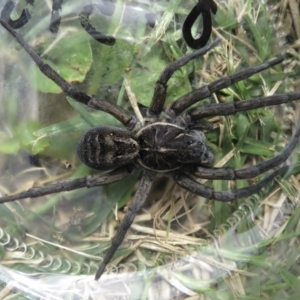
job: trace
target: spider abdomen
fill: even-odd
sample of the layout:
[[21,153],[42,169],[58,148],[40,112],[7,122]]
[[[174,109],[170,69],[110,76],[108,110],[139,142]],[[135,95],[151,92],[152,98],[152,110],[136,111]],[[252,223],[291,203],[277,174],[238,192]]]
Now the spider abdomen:
[[212,153],[207,149],[205,136],[200,130],[188,130],[182,127],[173,124],[161,122],[157,122],[146,126],[137,133],[137,139],[140,146],[140,149],[138,162],[145,168],[159,172],[165,172],[180,168],[183,164],[196,163],[203,165],[210,165],[213,161],[214,157]]
[[111,169],[125,165],[133,162],[139,153],[140,148],[137,141],[134,136],[134,134],[129,131],[115,127],[107,126],[103,126],[101,127],[96,127],[91,129],[84,134],[79,141],[77,147],[77,153],[82,162],[93,169],[102,170]]

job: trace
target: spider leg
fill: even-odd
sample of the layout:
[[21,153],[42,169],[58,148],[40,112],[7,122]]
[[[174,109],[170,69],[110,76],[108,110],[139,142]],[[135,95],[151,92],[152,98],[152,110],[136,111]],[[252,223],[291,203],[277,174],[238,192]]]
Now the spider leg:
[[7,1],[3,8],[1,12],[0,18],[6,22],[6,23],[14,29],[18,29],[22,27],[28,22],[31,17],[30,13],[28,9],[23,9],[19,18],[15,20],[13,20],[11,19],[11,15],[16,5],[13,1],[9,0],[10,1]]
[[221,42],[219,38],[212,43],[200,49],[189,54],[183,56],[177,60],[168,65],[163,71],[160,76],[155,85],[154,92],[150,106],[149,111],[155,114],[159,114],[162,110],[166,99],[167,87],[167,83],[168,81],[174,73],[174,72],[178,70],[192,60],[202,56],[215,47]]
[[194,124],[192,124],[187,128],[191,129],[203,131],[212,131],[213,129],[213,125],[211,123],[203,121],[202,123],[201,121]]
[[18,35],[16,31],[3,20],[1,18],[0,21],[1,25],[9,32],[31,57],[44,75],[51,79],[53,81],[68,95],[75,100],[88,106],[97,109],[99,109],[112,115],[127,127],[127,128],[132,129],[136,123],[135,118],[131,114],[121,107],[112,103],[102,100],[95,96],[90,96],[86,94],[82,91],[65,80],[54,70],[47,64],[43,62],[41,58],[35,53],[32,47],[28,45],[22,37]]
[[257,66],[251,67],[248,68],[229,76],[222,78],[200,88],[187,94],[176,100],[171,104],[170,109],[172,111],[176,114],[180,113],[195,103],[200,101],[210,96],[215,92],[230,86],[235,83],[248,78],[255,74],[260,72],[280,63],[284,60],[284,57],[278,57],[262,64]]
[[0,203],[4,203],[22,199],[27,198],[33,198],[64,191],[69,191],[85,187],[91,187],[100,186],[112,183],[120,180],[127,177],[132,174],[133,170],[128,167],[123,167],[106,174],[98,175],[88,175],[82,178],[62,181],[52,184],[32,188],[25,192],[22,192],[14,195],[1,197],[0,199]]
[[80,14],[79,13],[79,17],[81,24],[81,25],[85,31],[89,34],[97,41],[106,45],[110,46],[114,45],[116,41],[114,37],[112,36],[107,36],[96,30],[90,23],[89,17],[95,9],[96,11],[98,10],[103,12],[104,11],[108,13],[108,15],[112,15],[114,11],[114,4],[109,2],[105,3],[101,4],[103,5],[92,4],[84,6],[84,7]]
[[95,276],[95,280],[98,280],[104,272],[107,265],[110,261],[118,248],[121,244],[124,239],[126,233],[130,227],[136,215],[142,208],[146,199],[149,194],[155,175],[155,173],[149,170],[145,170],[142,177],[135,195],[133,199],[128,208],[128,210],[124,217],[124,218],[119,226],[118,230],[116,234],[112,240],[112,244],[106,255]]
[[[191,11],[185,20],[183,24],[182,32],[184,39],[188,45],[190,47],[194,49],[199,49],[206,45],[210,37],[212,29],[211,12],[216,15],[217,9],[217,5],[211,0],[199,0],[195,7]],[[196,20],[201,14],[202,12],[202,20],[203,28],[202,33],[200,37],[196,39],[193,38],[191,31],[192,27]]]
[[252,166],[240,169],[226,168],[215,168],[203,167],[199,166],[193,167],[192,173],[199,178],[212,179],[219,179],[223,180],[225,179],[232,180],[253,178],[269,170],[278,166],[282,163],[285,162],[295,148],[299,140],[300,136],[300,126],[298,126],[294,135],[291,140],[286,146],[282,152],[272,158]]
[[188,191],[203,197],[214,200],[225,202],[236,200],[245,197],[249,196],[258,192],[278,175],[286,172],[289,168],[289,166],[284,166],[270,174],[257,183],[247,187],[234,190],[224,191],[216,191],[212,188],[195,181],[195,180],[183,173],[179,171],[174,174],[173,177],[177,184]]
[[60,10],[61,12],[63,0],[54,0],[52,4],[51,19],[49,28],[50,32],[55,33],[57,33],[58,32],[61,21]]
[[264,96],[236,102],[220,103],[214,104],[210,104],[203,106],[199,106],[189,110],[186,114],[185,118],[189,118],[192,122],[207,117],[225,115],[230,115],[234,114],[238,112],[250,110],[268,106],[277,105],[300,99],[300,92],[294,92],[296,93],[278,94],[274,95],[265,97]]

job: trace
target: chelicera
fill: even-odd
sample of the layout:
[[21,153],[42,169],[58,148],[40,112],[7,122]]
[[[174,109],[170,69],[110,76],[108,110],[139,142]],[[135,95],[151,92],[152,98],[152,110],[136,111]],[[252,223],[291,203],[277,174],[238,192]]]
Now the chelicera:
[[[142,208],[148,195],[156,174],[160,173],[171,178],[180,186],[190,192],[213,200],[226,202],[231,201],[254,194],[271,181],[278,175],[283,174],[288,170],[289,166],[285,165],[280,167],[287,159],[297,144],[300,134],[300,125],[294,135],[281,153],[272,158],[242,169],[224,168],[213,168],[214,156],[207,146],[204,131],[210,129],[210,125],[202,121],[207,117],[231,115],[240,112],[272,105],[277,105],[300,99],[300,92],[262,97],[236,102],[192,106],[216,92],[246,78],[281,63],[285,58],[279,57],[257,66],[246,69],[203,86],[173,101],[171,105],[164,109],[167,89],[167,84],[173,73],[189,62],[200,57],[218,45],[218,40],[192,53],[185,55],[172,63],[163,70],[155,85],[152,101],[149,107],[142,110],[142,119],[138,119],[135,115],[119,106],[106,101],[94,96],[88,95],[63,79],[60,75],[46,64],[42,60],[26,42],[2,19],[0,22],[33,59],[42,72],[60,86],[66,94],[82,104],[105,112],[113,116],[123,124],[126,129],[107,126],[92,128],[83,135],[78,144],[77,151],[80,158],[89,167],[99,170],[113,170],[103,175],[95,175],[34,188],[22,193],[0,198],[1,203],[12,201],[28,197],[36,197],[52,193],[77,189],[83,187],[99,186],[112,183],[131,175],[134,169],[142,169],[142,175],[137,190],[119,227],[110,247],[105,256],[97,272],[95,279],[99,279],[105,270],[107,265],[122,242],[136,215]],[[227,191],[216,191],[212,188],[197,182],[197,178],[233,180],[253,178],[274,168],[278,168],[257,183],[244,188]]]

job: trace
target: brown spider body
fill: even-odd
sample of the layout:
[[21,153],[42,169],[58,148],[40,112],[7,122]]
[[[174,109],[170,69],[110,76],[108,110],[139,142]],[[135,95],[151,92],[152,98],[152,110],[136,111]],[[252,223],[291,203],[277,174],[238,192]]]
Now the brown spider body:
[[139,130],[136,135],[129,131],[115,127],[107,126],[92,128],[84,134],[78,143],[77,151],[81,161],[93,169],[104,170],[122,166],[136,161],[143,167],[149,170],[160,172],[168,172],[179,168],[185,164],[196,163],[203,166],[210,166],[214,159],[213,154],[208,150],[204,133],[199,130],[187,130],[179,126],[162,122],[157,122],[146,126]]
[[100,127],[96,127],[91,129],[84,134],[78,142],[77,151],[79,157],[83,163],[92,168],[98,170],[105,170],[115,168],[116,166],[120,167],[133,161],[138,155],[140,148],[134,134],[129,131],[120,128],[109,126],[102,126]]

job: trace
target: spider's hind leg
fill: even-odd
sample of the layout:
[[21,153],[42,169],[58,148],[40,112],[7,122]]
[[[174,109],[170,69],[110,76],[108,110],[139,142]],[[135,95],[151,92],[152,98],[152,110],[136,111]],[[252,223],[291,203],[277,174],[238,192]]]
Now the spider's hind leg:
[[198,166],[192,166],[189,171],[194,174],[197,178],[210,179],[224,180],[226,179],[231,180],[246,179],[253,178],[259,176],[259,175],[279,166],[281,164],[285,162],[291,154],[297,145],[300,138],[300,124],[296,129],[295,133],[289,142],[281,153],[271,158],[264,161],[260,162],[253,166],[247,167],[240,169],[236,169],[227,167],[221,168],[213,168]]
[[24,192],[19,193],[13,195],[0,197],[0,203],[5,203],[27,198],[34,198],[65,191],[69,191],[86,187],[93,187],[107,185],[125,178],[131,175],[134,169],[130,164],[129,166],[119,168],[105,174],[88,175],[82,178],[73,179],[69,180],[62,180],[58,182],[51,184],[40,186],[34,187]]
[[222,191],[216,191],[212,188],[196,181],[187,175],[182,172],[178,171],[173,175],[173,179],[175,180],[177,184],[188,191],[205,198],[214,200],[218,201],[227,202],[237,200],[237,199],[249,196],[258,192],[265,186],[272,181],[275,177],[284,173],[288,171],[289,166],[284,166],[270,174],[257,183],[244,188],[234,190]]
[[106,255],[103,260],[96,274],[95,279],[98,280],[104,272],[107,265],[110,261],[116,251],[123,241],[126,233],[130,227],[133,222],[136,215],[142,208],[148,196],[155,176],[154,172],[147,170],[145,170],[142,177],[137,190],[133,199],[129,206],[124,218],[118,228],[117,232],[112,241],[112,244]]

